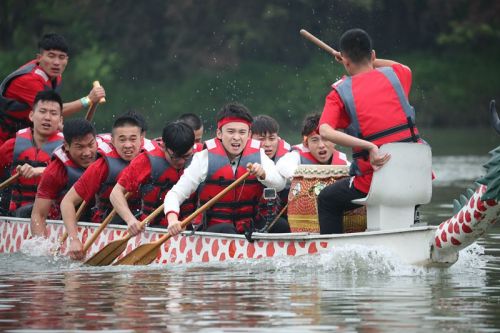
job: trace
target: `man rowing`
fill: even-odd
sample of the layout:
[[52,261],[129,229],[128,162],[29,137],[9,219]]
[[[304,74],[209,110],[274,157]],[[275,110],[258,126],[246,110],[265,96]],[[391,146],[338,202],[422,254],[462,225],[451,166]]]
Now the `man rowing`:
[[[275,119],[267,115],[259,115],[254,118],[251,126],[252,138],[261,142],[261,147],[265,153],[275,164],[291,150],[291,145],[279,136],[279,124]],[[262,221],[266,221],[268,226],[282,210],[288,204],[289,184],[288,182],[284,189],[276,193],[276,198],[268,198],[262,197],[259,210],[259,215],[258,219]],[[271,227],[273,232],[285,233],[290,232],[287,220],[287,214],[285,210],[281,216],[280,221],[276,226],[282,226],[283,230],[278,230],[273,226]]]
[[[33,108],[35,97],[38,92],[45,90],[59,90],[62,82],[62,75],[68,63],[69,57],[69,48],[64,37],[58,34],[52,33],[43,36],[38,44],[39,51],[35,59],[29,62],[7,76],[0,85],[0,145],[8,139],[13,138],[18,130],[31,126],[31,121],[29,115]],[[73,114],[84,108],[88,108],[91,104],[96,103],[105,96],[105,91],[103,87],[94,87],[87,96],[77,100],[63,104],[62,114],[65,116]]]
[[78,118],[66,121],[63,129],[64,139],[63,145],[54,151],[53,156],[51,161],[43,173],[38,187],[31,217],[31,232],[33,236],[37,236],[46,237],[48,233],[46,229],[46,221],[47,217],[54,219],[60,218],[60,212],[59,205],[62,199],[67,192],[83,173],[90,164],[95,161],[98,145],[95,128],[90,122],[84,119]]
[[[176,121],[167,124],[163,129],[162,138],[163,143],[162,147],[156,145],[152,147],[145,147],[144,152],[138,155],[123,172],[120,176],[110,195],[110,199],[120,217],[127,223],[129,232],[135,235],[141,232],[140,221],[161,205],[165,196],[178,181],[195,150],[194,133],[191,127],[181,121]],[[142,199],[141,215],[134,214],[128,204],[124,194],[128,192],[134,194],[139,193]],[[196,209],[197,197],[195,193],[181,208],[181,214],[186,217]],[[167,223],[164,217],[159,216],[153,224],[166,227]]]
[[[63,198],[61,205],[61,211],[63,220],[70,238],[69,249],[69,255],[73,258],[83,258],[83,246],[78,236],[76,211],[75,207],[83,202],[91,202],[96,198],[96,204],[92,211],[91,222],[100,223],[113,210],[109,197],[112,189],[126,166],[140,153],[143,140],[141,125],[135,116],[125,114],[117,118],[113,125],[111,136],[111,143],[103,143],[99,151],[100,157],[88,167]],[[136,195],[129,200],[130,204],[135,211],[140,210],[140,197]],[[115,218],[113,223],[123,222]]]
[[34,125],[17,131],[15,138],[8,139],[0,148],[0,169],[3,169],[11,175],[20,174],[19,178],[11,185],[11,191],[6,191],[2,197],[2,203],[10,197],[9,213],[13,216],[26,218],[30,217],[38,185],[42,174],[49,162],[55,149],[63,144],[63,136],[59,129],[62,123],[62,100],[58,93],[52,90],[43,90],[36,94],[33,107],[29,114],[29,119]]
[[252,174],[246,181],[224,196],[204,213],[204,231],[235,234],[253,230],[256,226],[255,221],[264,187],[272,187],[278,191],[284,189],[285,181],[279,175],[273,162],[260,147],[260,142],[252,139],[250,127],[253,119],[249,111],[245,106],[235,103],[228,103],[220,110],[217,116],[217,128],[216,137],[205,142],[206,149],[194,155],[191,163],[186,169],[178,182],[166,196],[164,210],[168,220],[168,230],[171,235],[175,235],[182,231],[179,213],[181,204],[193,193],[198,192],[200,204],[204,204],[247,171],[248,165]]

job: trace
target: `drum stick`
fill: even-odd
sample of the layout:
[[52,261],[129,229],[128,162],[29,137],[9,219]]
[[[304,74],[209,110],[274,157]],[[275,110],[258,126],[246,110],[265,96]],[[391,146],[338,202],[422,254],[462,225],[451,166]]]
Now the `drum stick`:
[[300,29],[300,34],[305,38],[313,43],[333,56],[338,60],[342,58],[341,57],[340,52],[334,49],[325,43],[321,40],[310,33],[304,29]]

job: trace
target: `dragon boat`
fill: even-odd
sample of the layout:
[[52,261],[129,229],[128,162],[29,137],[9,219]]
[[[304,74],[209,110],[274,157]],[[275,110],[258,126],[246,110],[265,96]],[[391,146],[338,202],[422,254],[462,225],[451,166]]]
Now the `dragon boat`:
[[[382,146],[381,150],[391,152],[391,159],[386,166],[375,173],[370,191],[366,198],[356,201],[367,206],[367,227],[365,231],[331,235],[322,235],[312,232],[298,232],[285,234],[253,233],[250,241],[243,235],[233,235],[187,231],[172,237],[159,248],[154,262],[158,264],[172,264],[214,262],[243,259],[251,259],[308,255],[335,250],[335,248],[353,244],[386,248],[408,264],[428,266],[450,266],[458,260],[459,252],[474,242],[488,231],[498,220],[500,213],[500,146],[489,153],[493,156],[485,165],[486,174],[476,181],[476,190],[470,189],[454,203],[455,214],[437,226],[418,225],[413,223],[415,205],[427,203],[430,199],[431,185],[431,162],[430,149],[425,145],[395,143]],[[30,220],[8,217],[0,217],[0,253],[11,253],[19,251],[30,237]],[[111,241],[122,238],[126,233],[126,226],[109,225],[99,236],[87,253],[88,258],[98,252]],[[118,259],[122,258],[134,250],[137,246],[157,240],[166,233],[165,229],[148,227],[145,232],[129,240],[125,249]],[[62,221],[48,220],[48,237],[56,245],[65,229]],[[79,237],[84,242],[93,235],[99,225],[91,223],[79,223]],[[62,244],[60,254],[65,255],[67,242]],[[404,194],[393,189],[398,187]]]

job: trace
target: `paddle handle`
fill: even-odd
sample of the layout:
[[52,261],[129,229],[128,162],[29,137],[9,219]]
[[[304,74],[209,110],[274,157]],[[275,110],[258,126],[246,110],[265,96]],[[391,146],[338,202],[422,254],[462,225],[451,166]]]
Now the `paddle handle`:
[[[89,121],[92,120],[98,105],[106,102],[106,101],[105,97],[102,97],[99,101],[99,102],[94,104],[93,102],[91,106],[90,106],[85,117],[85,119]],[[99,87],[101,86],[99,82],[97,80],[93,82],[93,87]]]
[[335,57],[340,56],[339,52],[334,49],[313,35],[306,30],[301,28],[300,33],[304,38],[305,38],[318,46]]
[[0,190],[2,190],[7,187],[9,186],[17,180],[17,177],[18,179],[20,175],[21,174],[17,173],[13,175],[0,184]]
[[[99,227],[86,242],[83,248],[83,252],[86,252],[95,241],[101,233],[111,221],[117,213],[115,208],[113,208],[111,212],[108,215],[101,223]],[[125,195],[125,199],[129,198],[130,194],[128,191]]]
[[[222,197],[232,190],[246,179],[250,175],[250,171],[248,171],[241,176],[230,185],[223,190],[210,200],[200,207],[181,222],[182,229],[184,228],[194,219],[201,213],[208,209],[212,206]],[[158,245],[160,245],[166,241],[171,237],[169,233],[165,234],[157,240]]]
[[[83,200],[78,209],[76,213],[76,221],[78,222],[87,204],[85,200]],[[68,237],[68,234],[66,230],[61,237],[60,240],[60,244],[59,248],[62,246]]]
[[163,211],[164,205],[165,204],[162,204],[157,208],[141,222],[141,228],[148,225],[151,221]]

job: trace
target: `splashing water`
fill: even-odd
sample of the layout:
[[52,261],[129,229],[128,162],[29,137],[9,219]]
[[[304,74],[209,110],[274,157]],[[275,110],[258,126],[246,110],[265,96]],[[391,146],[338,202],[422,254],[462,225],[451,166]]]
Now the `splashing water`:
[[57,247],[57,245],[50,240],[42,237],[32,237],[34,238],[23,240],[21,245],[20,252],[24,254],[37,257],[42,256],[53,256]]

